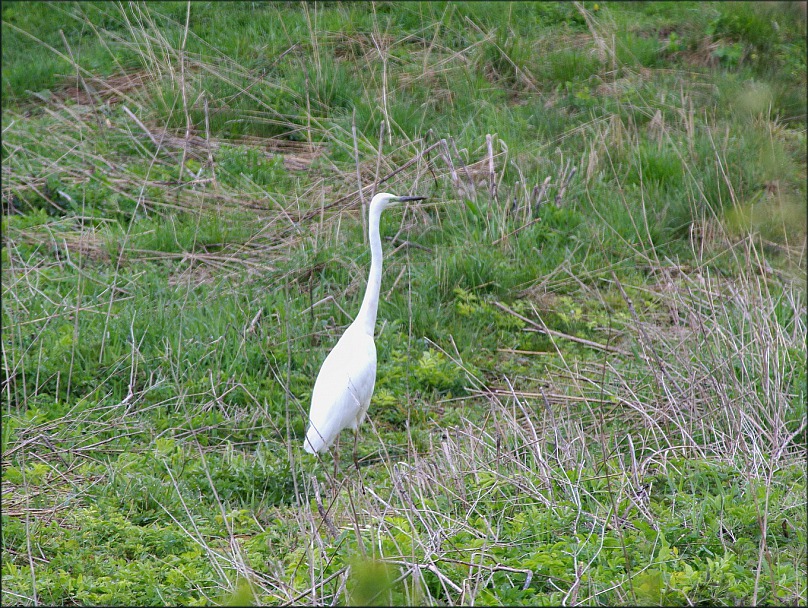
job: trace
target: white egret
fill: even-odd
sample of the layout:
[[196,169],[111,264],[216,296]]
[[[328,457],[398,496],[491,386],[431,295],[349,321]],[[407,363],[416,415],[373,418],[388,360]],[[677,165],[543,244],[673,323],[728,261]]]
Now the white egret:
[[374,337],[382,273],[382,250],[379,228],[380,217],[383,210],[394,203],[426,199],[422,196],[396,196],[387,192],[374,195],[369,208],[369,237],[371,253],[371,264],[366,291],[358,314],[323,362],[313,389],[308,429],[304,443],[304,449],[312,454],[327,450],[341,431],[349,427],[357,432],[366,415],[373,392],[376,378],[376,351]]

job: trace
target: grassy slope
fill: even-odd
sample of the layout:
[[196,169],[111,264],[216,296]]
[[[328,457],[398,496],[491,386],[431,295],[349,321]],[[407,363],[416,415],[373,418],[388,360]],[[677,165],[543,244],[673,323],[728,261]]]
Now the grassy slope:
[[[330,601],[471,604],[806,602],[805,353],[806,14],[798,4],[626,3],[577,6],[564,3],[192,4],[186,33],[187,4],[38,4],[3,2],[3,603],[326,603]],[[308,457],[300,448],[310,392],[319,364],[359,306],[369,259],[363,238],[357,177],[366,185],[429,195],[428,202],[384,216],[385,272],[377,340],[380,368],[371,414],[358,441],[361,472],[354,470],[346,433],[340,463]],[[549,176],[542,206],[535,195]],[[443,137],[448,145],[422,152]]]

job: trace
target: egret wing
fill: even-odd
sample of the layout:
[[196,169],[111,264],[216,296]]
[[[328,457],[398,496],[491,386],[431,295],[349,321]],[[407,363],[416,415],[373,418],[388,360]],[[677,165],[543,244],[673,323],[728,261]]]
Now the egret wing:
[[373,338],[351,326],[341,338],[323,363],[314,386],[310,415],[310,426],[306,439],[316,451],[328,447],[342,430],[348,427],[357,428],[367,411],[375,383],[376,367],[376,352]]

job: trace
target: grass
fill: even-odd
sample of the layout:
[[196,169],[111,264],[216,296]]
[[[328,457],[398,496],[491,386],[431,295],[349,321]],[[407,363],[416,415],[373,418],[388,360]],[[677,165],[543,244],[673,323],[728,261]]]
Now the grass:
[[[331,3],[324,4],[223,3],[29,3],[3,2],[2,461],[2,604],[682,604],[793,604],[806,602],[806,131],[805,11],[800,3]],[[309,457],[301,449],[313,380],[325,355],[359,308],[369,264],[361,212],[375,190],[430,197],[382,218],[385,269],[377,331],[378,377],[370,415],[358,438],[355,470],[346,433],[339,456]]]

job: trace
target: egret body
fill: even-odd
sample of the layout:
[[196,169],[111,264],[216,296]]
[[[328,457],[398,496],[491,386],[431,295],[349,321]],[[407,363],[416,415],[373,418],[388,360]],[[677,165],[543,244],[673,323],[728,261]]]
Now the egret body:
[[371,253],[371,264],[366,291],[358,314],[323,362],[314,386],[309,419],[309,426],[304,443],[304,449],[312,454],[327,450],[341,431],[349,427],[357,432],[367,412],[374,389],[376,373],[376,351],[374,337],[382,273],[382,249],[379,231],[379,224],[382,211],[392,204],[408,201],[423,200],[422,196],[397,196],[387,193],[379,193],[374,196],[369,207],[369,237]]

